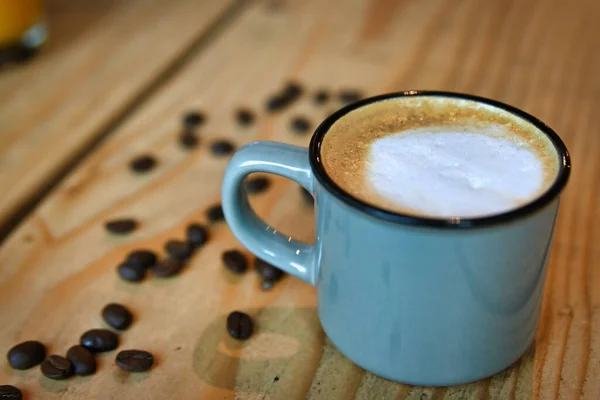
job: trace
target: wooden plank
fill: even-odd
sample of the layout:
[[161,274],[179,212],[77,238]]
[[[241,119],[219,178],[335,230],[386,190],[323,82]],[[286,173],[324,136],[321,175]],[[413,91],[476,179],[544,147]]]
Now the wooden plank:
[[64,0],[50,0],[47,5],[50,40],[40,56],[28,64],[4,68],[0,74],[0,185],[5,190],[0,202],[0,232],[5,232],[21,218],[29,206],[51,187],[70,165],[88,149],[109,133],[117,122],[140,103],[177,68],[180,59],[203,44],[203,37],[234,8],[238,8],[243,2],[177,0],[173,1],[147,0],[80,1]]
[[[98,311],[110,300],[130,305],[136,314],[136,324],[122,335],[122,348],[142,347],[156,354],[159,364],[148,374],[128,375],[117,371],[112,354],[102,355],[100,369],[94,377],[52,383],[36,370],[20,372],[0,367],[0,382],[16,384],[34,396],[47,398],[248,399],[531,399],[597,399],[600,395],[600,228],[599,135],[600,115],[595,111],[600,85],[598,52],[600,5],[593,1],[481,2],[473,0],[407,2],[355,0],[291,1],[253,3],[232,27],[130,118],[29,217],[0,249],[0,321],[0,340],[3,350],[24,339],[40,339],[55,353],[64,353],[85,329],[102,326]],[[371,94],[392,90],[418,88],[465,91],[503,100],[530,111],[552,125],[568,143],[574,159],[573,177],[562,201],[540,327],[535,347],[513,366],[491,378],[469,385],[447,388],[412,387],[379,379],[351,364],[326,339],[317,321],[315,289],[295,279],[286,278],[270,292],[261,292],[253,272],[236,278],[224,271],[219,258],[223,250],[240,246],[223,223],[212,226],[211,240],[180,277],[165,282],[152,279],[138,285],[121,283],[113,269],[129,250],[143,246],[159,250],[168,238],[181,237],[188,221],[205,221],[204,210],[219,199],[220,181],[228,160],[211,156],[206,143],[222,136],[241,144],[261,138],[306,145],[308,138],[290,133],[288,124],[291,115],[306,114],[316,123],[332,107],[318,108],[307,98],[279,116],[267,116],[261,110],[267,96],[291,77],[311,88],[357,86]],[[253,198],[253,205],[269,223],[301,239],[310,240],[314,234],[310,209],[303,205],[296,184],[276,178],[268,192]],[[193,108],[204,109],[211,118],[202,130],[203,143],[199,149],[184,153],[176,143],[181,111]],[[242,344],[229,339],[224,328],[224,317],[234,309],[247,310],[258,323],[256,337]],[[108,237],[102,225],[107,218],[131,214],[143,223],[140,230],[125,238]],[[128,160],[142,152],[152,152],[161,160],[158,169],[145,177],[133,176],[127,169]],[[260,110],[261,118],[255,127],[238,129],[231,115],[240,104]]]

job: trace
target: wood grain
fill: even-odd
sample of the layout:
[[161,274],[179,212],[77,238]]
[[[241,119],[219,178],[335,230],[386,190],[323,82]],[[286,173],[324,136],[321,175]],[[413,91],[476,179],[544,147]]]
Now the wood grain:
[[[409,2],[291,0],[287,1],[256,1],[199,57],[190,62],[64,181],[9,238],[0,250],[0,321],[0,348],[5,350],[18,341],[36,338],[48,344],[51,352],[64,353],[85,329],[102,325],[98,312],[109,301],[120,301],[135,310],[136,322],[123,336],[121,348],[140,347],[154,352],[159,363],[147,374],[129,375],[118,372],[111,353],[102,357],[97,375],[55,383],[41,376],[37,369],[17,373],[2,363],[0,381],[23,387],[32,398],[260,399],[600,399],[600,166],[598,162],[600,118],[596,108],[600,99],[599,2],[437,0]],[[565,139],[574,159],[573,175],[562,199],[537,342],[516,364],[493,377],[473,384],[447,388],[414,387],[380,379],[353,365],[330,344],[317,322],[315,289],[295,279],[286,278],[270,292],[260,292],[254,272],[236,278],[223,270],[220,260],[222,250],[240,247],[224,224],[211,226],[211,239],[180,277],[166,281],[150,279],[138,285],[123,283],[113,269],[131,248],[147,247],[159,250],[168,238],[181,237],[188,221],[205,221],[204,210],[219,199],[220,182],[228,159],[211,157],[207,144],[216,137],[227,137],[239,145],[259,138],[305,145],[310,138],[290,133],[289,116],[305,113],[315,124],[339,103],[319,108],[307,98],[274,117],[262,112],[265,98],[290,78],[305,84],[308,89],[357,87],[371,94],[400,89],[439,89],[463,91],[495,98],[521,107],[549,123]],[[310,208],[302,204],[297,185],[275,178],[269,191],[251,199],[256,210],[270,223],[300,239],[311,240],[314,230]],[[183,152],[176,142],[181,111],[193,108],[204,109],[210,117],[202,132],[202,145],[196,150]],[[257,335],[245,344],[228,339],[223,320],[233,309],[247,310],[257,321]],[[141,229],[129,237],[113,238],[102,229],[103,221],[115,216],[134,216],[142,222]],[[151,152],[161,160],[158,169],[144,177],[132,175],[127,168],[128,160],[142,152]],[[262,117],[254,127],[238,128],[232,116],[237,106],[252,106]]]
[[163,1],[159,0],[124,0],[96,1],[50,0],[47,5],[50,36],[48,44],[38,58],[27,64],[3,68],[0,74],[0,185],[5,190],[0,200],[0,232],[4,232],[25,212],[25,208],[45,191],[49,190],[59,175],[96,142],[100,140],[136,105],[144,100],[177,66],[177,61],[201,43],[204,36],[232,5],[237,6],[233,1],[203,2],[188,0]]

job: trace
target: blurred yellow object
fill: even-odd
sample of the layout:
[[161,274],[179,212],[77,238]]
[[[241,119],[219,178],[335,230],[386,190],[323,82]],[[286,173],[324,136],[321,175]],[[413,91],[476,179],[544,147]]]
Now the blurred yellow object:
[[44,24],[42,0],[0,0],[0,47],[19,46],[30,48],[36,48],[44,42],[46,37],[46,30]]

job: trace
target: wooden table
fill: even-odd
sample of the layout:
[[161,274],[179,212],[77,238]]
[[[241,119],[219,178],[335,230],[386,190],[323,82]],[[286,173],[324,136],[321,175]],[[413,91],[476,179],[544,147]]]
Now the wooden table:
[[[103,327],[99,312],[107,302],[123,302],[136,313],[134,325],[121,336],[121,348],[144,348],[156,354],[157,364],[150,373],[125,374],[114,365],[114,352],[99,357],[99,371],[90,377],[51,382],[36,369],[18,372],[0,361],[0,384],[13,384],[23,389],[28,398],[93,399],[511,399],[600,399],[600,53],[600,1],[357,0],[268,0],[260,1],[130,0],[97,1],[51,0],[48,8],[52,40],[43,53],[29,64],[0,70],[0,231],[5,239],[0,249],[0,352],[23,340],[36,339],[47,344],[50,353],[64,354],[86,328]],[[307,96],[289,110],[271,117],[263,111],[266,98],[290,79],[301,82],[307,89],[356,87],[369,94],[414,88],[461,91],[495,98],[527,110],[550,124],[566,141],[574,161],[573,175],[562,200],[536,345],[513,366],[491,378],[473,384],[448,388],[412,387],[378,378],[353,365],[332,346],[320,327],[315,309],[315,289],[289,276],[268,292],[260,291],[258,278],[251,272],[237,278],[225,272],[219,258],[223,250],[240,247],[224,223],[213,225],[209,244],[198,253],[181,276],[168,280],[149,279],[141,284],[124,283],[116,276],[115,267],[130,250],[141,247],[161,250],[166,239],[183,237],[185,226],[192,221],[205,221],[204,210],[219,200],[220,182],[228,159],[211,157],[207,142],[223,136],[240,145],[261,138],[306,145],[310,138],[290,133],[290,116],[307,114],[315,124],[340,104],[317,108]],[[267,193],[254,197],[253,205],[268,222],[300,239],[311,240],[315,232],[310,207],[303,206],[296,184],[277,178]],[[201,132],[203,142],[197,150],[183,152],[176,142],[183,111],[200,108],[210,117]],[[225,334],[224,317],[234,309],[246,310],[255,318],[259,331],[249,342],[237,343]],[[141,228],[130,236],[112,237],[102,228],[106,219],[129,215],[141,220]],[[157,169],[144,177],[129,172],[128,162],[140,153],[152,153],[161,161]],[[238,128],[232,115],[239,106],[252,107],[261,116],[257,124],[247,129]]]

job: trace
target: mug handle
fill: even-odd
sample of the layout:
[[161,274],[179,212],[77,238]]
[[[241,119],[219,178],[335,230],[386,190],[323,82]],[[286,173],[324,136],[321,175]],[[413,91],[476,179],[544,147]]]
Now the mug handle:
[[243,179],[252,172],[263,172],[282,176],[297,182],[313,195],[313,175],[309,162],[307,148],[272,142],[254,142],[239,149],[230,160],[224,178],[222,188],[222,206],[225,217],[232,232],[244,246],[258,257],[280,269],[315,286],[317,279],[317,252],[315,246],[306,244],[282,234],[259,218],[250,205]]

